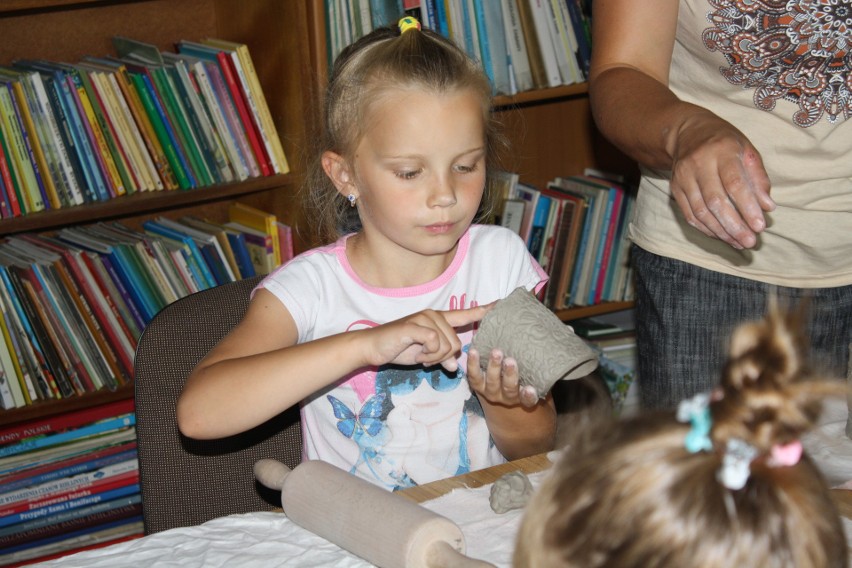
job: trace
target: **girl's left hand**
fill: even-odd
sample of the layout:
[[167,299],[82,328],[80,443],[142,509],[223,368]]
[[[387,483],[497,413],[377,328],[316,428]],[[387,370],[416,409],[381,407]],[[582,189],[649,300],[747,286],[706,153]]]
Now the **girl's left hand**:
[[507,406],[515,406],[534,407],[540,399],[532,386],[520,386],[517,361],[510,357],[505,357],[501,350],[494,349],[490,354],[485,371],[482,370],[479,351],[472,349],[468,352],[467,374],[470,387],[480,398],[485,398],[489,403]]

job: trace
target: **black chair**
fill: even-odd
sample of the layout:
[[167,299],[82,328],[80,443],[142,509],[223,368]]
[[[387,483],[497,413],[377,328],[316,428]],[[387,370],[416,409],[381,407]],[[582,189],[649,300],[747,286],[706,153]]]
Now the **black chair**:
[[189,439],[179,433],[175,416],[176,402],[188,375],[199,360],[240,321],[247,308],[251,291],[260,278],[253,278],[198,292],[172,303],[156,315],[144,331],[137,347],[135,361],[135,393],[138,451],[145,534],[150,534],[176,527],[196,525],[224,515],[273,509],[280,506],[280,493],[264,487],[255,481],[252,468],[260,458],[274,458],[294,468],[301,460],[301,437],[298,408],[294,407],[251,431],[224,439],[205,441]]

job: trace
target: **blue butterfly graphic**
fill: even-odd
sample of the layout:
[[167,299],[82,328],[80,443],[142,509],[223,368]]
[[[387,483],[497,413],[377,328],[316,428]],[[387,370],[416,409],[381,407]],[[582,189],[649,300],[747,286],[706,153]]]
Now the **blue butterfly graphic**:
[[383,425],[381,418],[382,407],[386,396],[385,392],[369,397],[357,415],[348,406],[332,395],[326,395],[332,406],[334,414],[338,420],[337,429],[348,438],[353,438],[358,431],[374,436],[379,433]]

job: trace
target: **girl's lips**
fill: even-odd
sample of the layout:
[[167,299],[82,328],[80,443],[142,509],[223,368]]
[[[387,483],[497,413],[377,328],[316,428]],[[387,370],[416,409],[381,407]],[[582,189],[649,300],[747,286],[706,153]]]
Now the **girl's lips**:
[[453,227],[455,223],[440,223],[427,226],[424,228],[429,232],[435,234],[443,234],[449,232]]

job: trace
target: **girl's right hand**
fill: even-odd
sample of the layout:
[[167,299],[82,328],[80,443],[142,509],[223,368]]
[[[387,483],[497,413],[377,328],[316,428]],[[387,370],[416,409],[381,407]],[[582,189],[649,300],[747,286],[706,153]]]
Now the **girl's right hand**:
[[447,311],[425,310],[385,324],[358,332],[369,338],[365,343],[365,359],[368,365],[377,366],[389,363],[404,365],[421,364],[425,366],[439,364],[452,373],[458,369],[457,358],[461,351],[462,345],[455,328],[467,326],[481,320],[493,304],[468,309]]

